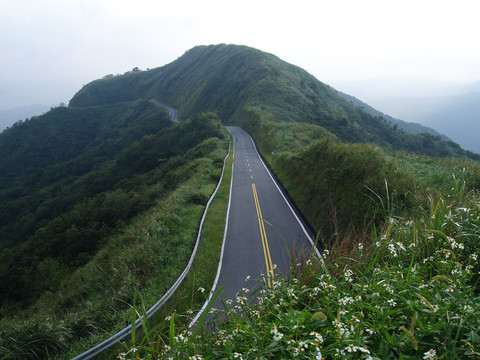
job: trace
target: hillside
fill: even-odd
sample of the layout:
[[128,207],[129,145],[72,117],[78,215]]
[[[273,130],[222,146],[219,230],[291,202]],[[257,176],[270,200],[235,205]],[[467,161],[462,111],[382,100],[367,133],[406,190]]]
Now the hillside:
[[[441,197],[448,199],[455,192],[459,209],[480,190],[480,173],[476,154],[465,151],[456,144],[428,134],[417,135],[393,126],[387,121],[360,108],[303,70],[272,55],[246,46],[223,45],[194,47],[169,65],[146,71],[132,71],[119,76],[108,75],[85,86],[72,98],[68,106],[55,108],[43,115],[19,122],[0,134],[0,325],[0,358],[14,350],[17,358],[49,357],[68,349],[75,355],[102,338],[106,330],[120,329],[131,317],[128,307],[141,297],[143,306],[154,303],[173,283],[188,261],[206,201],[217,183],[228,145],[228,136],[221,123],[240,125],[253,136],[261,153],[325,247],[350,250],[361,241],[371,244],[386,222],[409,218],[412,224],[426,224],[422,217],[430,211],[448,207]],[[195,273],[188,289],[180,295],[191,309],[199,305],[194,289],[208,277]],[[179,109],[180,122],[172,124],[166,110],[154,105],[151,98]],[[214,236],[220,240],[224,224],[217,219],[218,234]],[[342,272],[335,259],[332,263],[339,278]],[[220,257],[216,253],[204,255],[210,259]],[[444,209],[441,216],[447,217],[450,210]],[[478,227],[468,233],[478,234]]]
[[321,82],[300,68],[285,62],[273,55],[249,47],[222,44],[216,45],[195,47],[173,62],[163,67],[147,71],[130,72],[119,76],[108,75],[85,86],[71,99],[69,107],[78,107],[98,105],[134,100],[140,98],[159,98],[177,108],[181,117],[187,117],[200,111],[216,111],[225,123],[243,123],[245,112],[260,112],[263,119],[276,122],[290,121],[315,124],[323,127],[343,141],[376,143],[381,146],[397,150],[406,150],[435,156],[480,157],[463,150],[455,143],[443,140],[428,134],[417,135],[397,129],[380,116],[373,116],[339,95],[336,90]]
[[[140,100],[135,102],[88,108],[56,108],[44,115],[16,125],[0,134],[0,167],[2,175],[0,183],[0,224],[1,244],[0,286],[3,290],[0,299],[2,305],[26,305],[32,302],[45,290],[55,292],[65,276],[86,263],[108,243],[107,238],[131,219],[153,206],[157,200],[165,196],[188,178],[172,174],[197,158],[206,156],[218,146],[208,142],[194,153],[190,153],[196,146],[212,137],[223,137],[220,125],[205,118],[195,122],[189,121],[173,125],[166,111],[147,101]],[[52,272],[63,275],[53,279],[49,277]]]

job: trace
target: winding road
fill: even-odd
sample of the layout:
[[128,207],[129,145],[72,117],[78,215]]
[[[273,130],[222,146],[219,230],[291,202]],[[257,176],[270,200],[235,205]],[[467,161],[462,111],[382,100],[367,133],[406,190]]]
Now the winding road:
[[169,113],[169,115],[173,123],[174,122],[178,122],[178,113],[177,109],[175,109],[163,103],[162,103],[155,99],[152,99],[149,101],[156,105],[165,108]]

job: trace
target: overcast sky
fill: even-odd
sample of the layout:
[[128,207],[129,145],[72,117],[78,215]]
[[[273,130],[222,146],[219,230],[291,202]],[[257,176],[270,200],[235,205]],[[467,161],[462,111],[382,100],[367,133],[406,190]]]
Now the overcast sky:
[[479,3],[475,0],[315,0],[309,1],[211,0],[0,0],[0,110],[35,103],[54,105],[68,101],[84,84],[108,74],[123,73],[135,67],[143,69],[162,66],[172,61],[194,46],[223,43],[247,45],[273,54],[308,71],[321,81],[370,103],[380,98],[413,95],[434,95],[448,87],[457,87],[480,82]]

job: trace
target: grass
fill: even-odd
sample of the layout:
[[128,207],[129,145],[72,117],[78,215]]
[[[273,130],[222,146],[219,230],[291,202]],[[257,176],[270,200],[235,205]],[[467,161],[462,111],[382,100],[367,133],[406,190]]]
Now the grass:
[[362,238],[345,238],[340,244],[325,252],[324,267],[315,259],[294,262],[290,278],[275,277],[275,286],[270,290],[265,287],[256,293],[256,301],[248,302],[243,299],[249,296],[248,285],[232,299],[235,306],[219,315],[229,320],[219,323],[218,330],[195,338],[185,327],[171,325],[167,342],[146,349],[138,348],[124,355],[121,359],[279,359],[480,359],[480,353],[480,285],[479,281],[480,199],[478,192],[468,192],[462,185],[456,193],[436,197],[422,218],[390,218],[382,229]]

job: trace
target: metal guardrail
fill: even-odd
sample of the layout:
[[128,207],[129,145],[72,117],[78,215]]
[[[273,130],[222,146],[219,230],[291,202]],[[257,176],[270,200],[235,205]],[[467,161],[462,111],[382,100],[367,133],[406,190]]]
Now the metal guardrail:
[[[230,145],[227,155],[225,156],[220,179],[206,206],[200,222],[196,243],[191,255],[190,259],[186,267],[180,276],[172,286],[157,303],[152,306],[146,313],[147,319],[149,319],[167,302],[183,281],[188,273],[192,265],[199,246],[203,224],[209,207],[215,196],[222,182],[225,168],[225,163],[230,153]],[[116,344],[122,341],[132,333],[132,325],[129,325],[114,335],[104,341],[72,359],[73,360],[86,360],[91,359]],[[136,320],[135,324],[135,329],[139,329],[142,325],[143,316]]]

